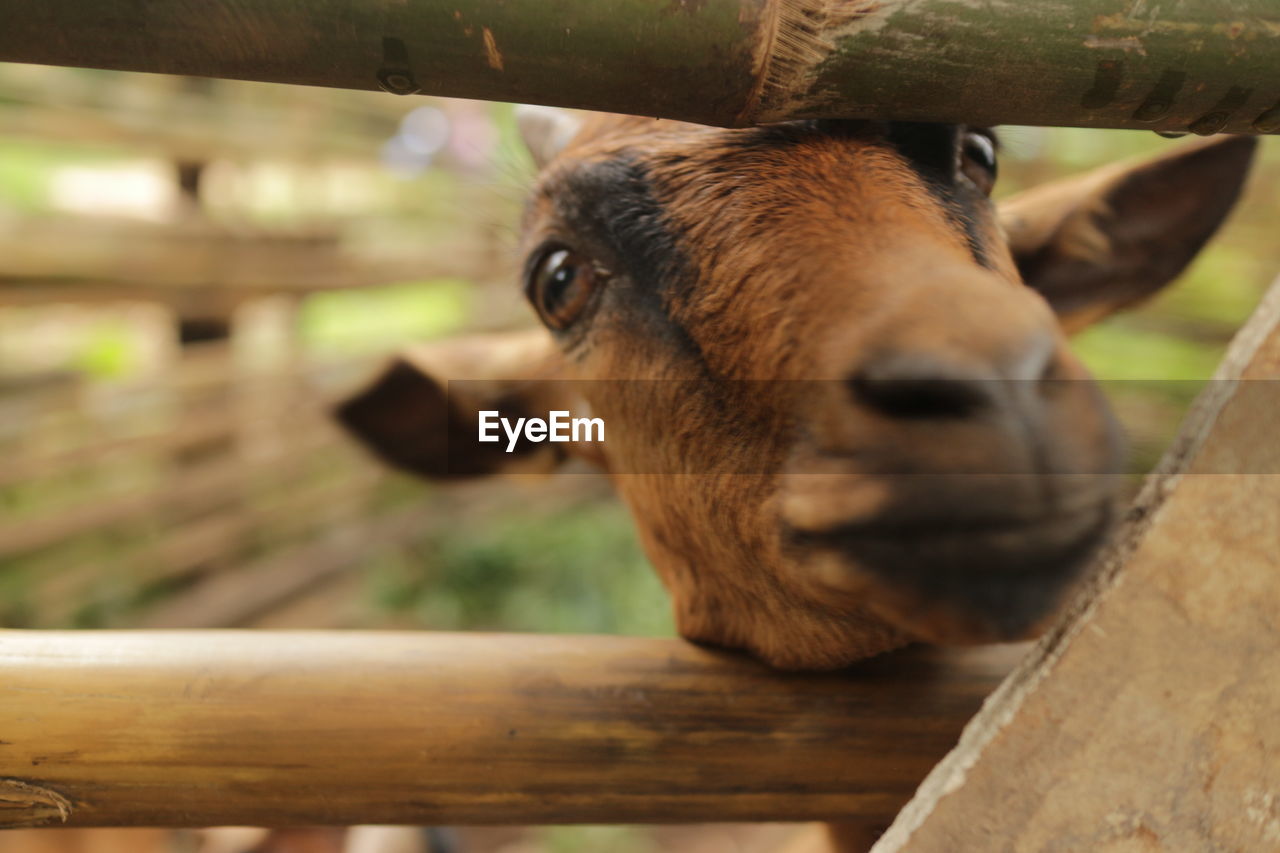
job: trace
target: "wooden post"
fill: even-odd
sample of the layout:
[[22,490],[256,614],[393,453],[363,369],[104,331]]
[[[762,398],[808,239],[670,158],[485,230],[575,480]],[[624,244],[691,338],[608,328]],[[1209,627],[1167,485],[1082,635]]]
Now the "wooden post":
[[[220,282],[211,279],[204,286],[183,294],[176,302],[176,326],[179,362],[190,358],[198,351],[211,345],[230,346],[234,333],[235,300]],[[178,159],[173,164],[174,176],[178,190],[178,218],[196,222],[204,221],[202,190],[207,163],[203,161]],[[181,469],[233,451],[236,438],[233,430],[177,449],[175,460]],[[221,380],[215,388],[192,393],[182,388],[177,389],[181,410],[209,411],[208,398],[212,396],[222,399],[223,405],[229,404],[234,396],[236,377],[233,373]],[[184,89],[197,91],[210,81],[186,77]]]
[[1102,563],[1100,572],[1063,621],[1001,688],[967,730],[958,748],[936,769],[876,848],[874,853],[929,853],[960,850],[1099,851],[1280,850],[1280,459],[1280,285],[1279,280],[1236,340],[1218,374],[1187,421],[1181,436],[1132,509],[1129,524]]
[[133,0],[0,0],[0,60],[117,69],[561,105],[739,126],[799,117],[884,118],[972,123],[1144,127],[1168,131],[1268,133],[1280,132],[1280,102],[1274,72],[1280,65],[1280,30],[1272,0],[1183,0],[1177,4],[1098,0],[1042,0],[996,3],[974,0],[562,0],[548,3],[499,0],[173,0],[143,4]]
[[955,651],[907,650],[838,674],[786,676],[747,660],[672,640],[596,637],[406,633],[164,632],[12,632],[0,632],[0,828],[30,825],[117,826],[453,824],[842,819],[886,822],[900,807],[1025,646]]

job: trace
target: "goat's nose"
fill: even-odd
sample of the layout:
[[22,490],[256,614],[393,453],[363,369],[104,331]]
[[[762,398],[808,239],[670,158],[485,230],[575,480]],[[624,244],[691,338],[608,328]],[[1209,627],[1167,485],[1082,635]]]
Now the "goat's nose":
[[855,402],[886,416],[905,419],[963,418],[976,415],[1009,399],[1014,386],[1024,383],[1034,385],[1051,373],[1056,343],[1052,335],[1038,335],[1007,351],[1006,356],[977,363],[971,358],[949,358],[942,352],[884,351],[867,361],[847,381]]

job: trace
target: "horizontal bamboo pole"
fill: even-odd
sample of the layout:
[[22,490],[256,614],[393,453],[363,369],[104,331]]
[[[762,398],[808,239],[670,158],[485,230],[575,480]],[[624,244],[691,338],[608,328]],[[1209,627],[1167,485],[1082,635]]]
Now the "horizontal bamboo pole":
[[455,824],[837,819],[888,822],[1024,649],[1019,646],[947,651],[912,649],[840,673],[793,675],[774,673],[746,659],[670,640],[609,637],[424,633],[257,632],[38,632],[0,631],[0,828],[33,825],[117,826]]
[[1273,0],[1183,0],[1177,4],[1105,0],[582,0],[174,0],[0,0],[0,60],[155,72],[549,104],[667,117],[720,125],[743,125],[801,117],[883,118],[977,123],[1141,127],[1170,131],[1280,133],[1280,19]]

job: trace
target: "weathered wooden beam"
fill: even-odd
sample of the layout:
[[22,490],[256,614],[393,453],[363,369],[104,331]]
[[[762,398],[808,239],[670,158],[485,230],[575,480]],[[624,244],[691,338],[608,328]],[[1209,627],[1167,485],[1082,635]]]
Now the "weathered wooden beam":
[[[149,517],[176,505],[191,505],[209,508],[225,503],[239,493],[245,482],[253,476],[287,475],[300,461],[342,452],[348,445],[327,423],[320,429],[306,423],[291,432],[289,443],[268,454],[252,458],[239,458],[229,453],[223,458],[205,459],[154,484],[149,483],[131,490],[107,495],[96,494],[71,506],[64,506],[29,517],[0,521],[0,558],[49,547],[72,538]],[[178,439],[215,439],[226,432],[183,430]]]
[[882,821],[892,817],[1025,647],[1013,646],[950,652],[911,649],[838,674],[785,676],[742,658],[670,640],[611,637],[405,633],[157,632],[11,632],[0,632],[0,827],[30,825],[108,826],[303,825],[371,823],[436,824],[842,819]]
[[874,853],[927,853],[962,850],[1097,851],[1280,850],[1280,440],[1280,284],[1279,280],[1235,342],[1157,473],[1151,478],[1099,573],[1062,622],[1000,689],[877,846]]
[[0,4],[0,60],[143,71],[561,105],[734,125],[816,116],[1114,127],[1146,127],[1171,131],[1270,133],[1280,131],[1280,19],[1271,0],[1185,0],[1176,4],[1113,0],[666,0],[417,0],[169,0],[150,4],[128,0],[3,0]]
[[0,234],[0,305],[31,304],[74,298],[124,299],[138,297],[167,301],[179,308],[192,291],[216,289],[216,296],[229,303],[264,294],[350,289],[405,281],[450,278],[484,281],[501,277],[511,265],[499,246],[485,240],[451,231],[408,252],[373,254],[343,248],[336,233],[237,230],[200,220],[161,224],[121,221],[97,221],[63,217],[17,222]]

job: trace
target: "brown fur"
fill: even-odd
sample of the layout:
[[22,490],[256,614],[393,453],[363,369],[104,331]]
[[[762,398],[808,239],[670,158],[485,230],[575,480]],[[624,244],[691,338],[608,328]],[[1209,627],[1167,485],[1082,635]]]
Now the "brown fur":
[[[735,133],[638,119],[598,119],[564,155],[568,163],[607,158],[640,147],[653,167],[655,184],[667,191],[673,227],[695,251],[699,286],[667,308],[697,342],[713,375],[733,380],[841,380],[876,334],[927,341],[933,331],[975,311],[967,305],[985,299],[1004,310],[1003,328],[977,334],[979,345],[996,347],[1023,328],[1052,329],[1051,315],[1020,283],[1008,253],[997,257],[997,272],[971,275],[976,265],[960,233],[947,223],[922,181],[870,132],[862,142],[818,136],[794,150],[743,153],[731,144]],[[836,667],[901,644],[913,636],[875,614],[853,595],[791,568],[778,522],[781,481],[789,452],[785,399],[735,399],[735,421],[728,425],[695,394],[669,383],[644,387],[667,396],[641,399],[636,385],[615,385],[618,400],[607,399],[610,388],[596,389],[592,408],[610,423],[627,424],[627,433],[609,447],[616,470],[635,471],[656,448],[699,453],[698,464],[722,471],[681,477],[616,474],[615,483],[637,517],[647,551],[673,595],[681,635],[729,647],[743,647],[779,667]],[[646,365],[644,375],[692,377],[661,344],[613,327],[596,335],[589,356],[569,367],[575,377],[637,377],[636,365]],[[949,305],[935,293],[902,293],[897,307],[867,270],[879,269],[889,276],[925,264],[966,271],[976,292]],[[527,228],[531,245],[558,225],[536,206]],[[840,319],[833,354],[812,344],[832,340],[832,318],[863,317],[856,327]],[[675,422],[690,439],[675,446],[668,431]],[[735,188],[728,202],[720,193],[726,182]],[[751,436],[740,435],[744,420],[755,428]],[[555,165],[546,179],[555,192]],[[994,235],[993,218],[984,225]]]
[[1067,331],[1080,330],[1107,315],[1148,298],[1182,271],[1212,236],[1239,196],[1256,140],[1248,137],[1218,137],[1179,146],[1154,159],[1119,163],[1088,174],[1033,188],[1002,206],[1000,213],[1013,252],[1019,256],[1023,278],[1050,301]]
[[[1251,153],[1244,143],[1221,143],[1146,165],[1119,168],[1020,203],[998,225],[996,211],[958,179],[953,196],[965,202],[970,230],[960,227],[922,171],[890,139],[890,127],[870,122],[830,134],[802,126],[770,131],[716,129],[628,117],[591,116],[565,150],[547,164],[531,197],[524,228],[527,252],[548,241],[582,242],[561,212],[578,169],[622,159],[641,164],[668,231],[676,235],[685,281],[648,282],[662,292],[662,320],[640,322],[624,296],[629,258],[601,259],[614,277],[583,329],[546,345],[565,380],[661,380],[564,384],[565,393],[580,394],[611,429],[602,463],[634,514],[644,547],[672,595],[679,631],[687,638],[748,651],[785,669],[836,667],[916,639],[968,643],[1033,633],[1072,575],[1107,515],[1115,450],[1109,415],[1045,300],[1019,274],[1030,262],[1074,317],[1096,317],[1132,300],[1134,261],[1164,248],[1151,232],[1208,239],[1237,191]],[[993,412],[971,417],[900,418],[852,396],[849,384],[885,355],[907,354],[930,377],[1020,377],[1034,398],[1028,410],[1001,397]],[[1136,210],[1157,219],[1169,192],[1218,200],[1208,218],[1181,211],[1167,226],[1134,225],[1106,212]],[[849,524],[916,566],[863,562]],[[1191,259],[1182,251],[1180,263],[1158,262],[1143,292],[1154,292]],[[1089,292],[1064,295],[1060,266],[1073,264]],[[1199,186],[1188,160],[1212,163],[1217,187]],[[1105,273],[1118,247],[1126,250],[1124,281],[1112,282]],[[979,607],[964,592],[968,578],[993,590]],[[1000,597],[1003,584],[1033,592],[1031,604]],[[1149,179],[1167,169],[1185,177],[1176,189]],[[1109,282],[1130,292],[1117,300]]]

